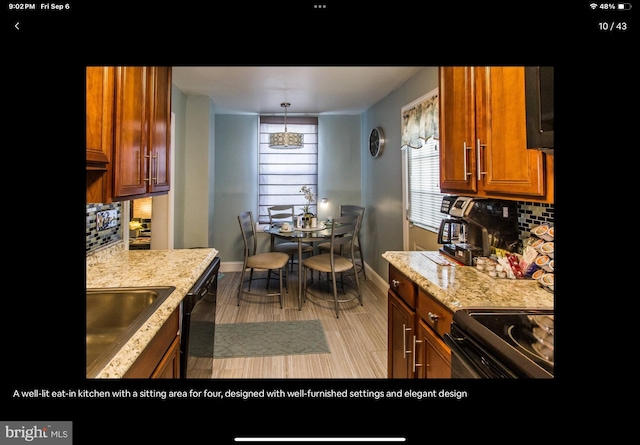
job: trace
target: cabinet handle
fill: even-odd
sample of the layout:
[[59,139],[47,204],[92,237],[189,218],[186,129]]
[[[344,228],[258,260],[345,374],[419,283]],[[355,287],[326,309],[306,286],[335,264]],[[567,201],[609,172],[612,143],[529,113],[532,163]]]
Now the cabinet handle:
[[417,340],[417,338],[415,334],[413,337],[413,372],[415,373],[417,367],[422,367],[422,364],[416,362],[416,356],[417,358],[416,349],[416,344],[418,343],[422,343],[422,340]]
[[481,144],[481,142],[479,138],[477,140],[477,160],[478,164],[477,166],[478,178],[477,176],[478,181],[481,181],[482,177],[480,176],[488,174],[482,168],[481,158],[482,159],[481,153],[481,149],[482,147],[486,147],[486,144]]
[[463,156],[464,174],[465,178],[472,175],[468,168],[467,162],[468,154],[467,152],[471,150],[471,146],[467,146],[465,140],[463,143]]
[[412,351],[408,350],[407,349],[406,343],[407,331],[411,331],[411,328],[407,328],[406,326],[407,325],[403,323],[403,358],[407,359],[406,358],[407,356],[406,354],[411,352]]
[[139,183],[140,181],[141,176],[140,153],[139,151],[136,151],[136,157],[137,173],[136,182]]
[[397,289],[399,287],[400,283],[398,280],[393,279],[392,282],[392,286]]
[[156,185],[158,184],[158,180],[157,175],[159,164],[158,154],[157,153],[151,157],[153,158],[151,159],[155,160],[155,169],[154,171],[156,176],[152,178],[153,180],[153,184]]
[[151,161],[152,163],[151,155],[148,154],[144,157],[149,159],[148,166],[148,178],[145,178],[144,181],[148,182],[149,185],[151,185],[152,168]]
[[438,315],[431,312],[428,312],[427,317],[428,315],[429,320],[433,323],[437,323],[438,319],[439,321],[439,317]]

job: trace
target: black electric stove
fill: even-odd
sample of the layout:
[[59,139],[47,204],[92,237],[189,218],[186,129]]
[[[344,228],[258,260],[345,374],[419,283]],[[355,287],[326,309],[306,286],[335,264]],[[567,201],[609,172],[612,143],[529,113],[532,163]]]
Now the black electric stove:
[[465,378],[554,378],[554,311],[549,309],[495,308],[459,309],[454,314],[451,332],[445,336],[445,342],[452,348],[452,377]]

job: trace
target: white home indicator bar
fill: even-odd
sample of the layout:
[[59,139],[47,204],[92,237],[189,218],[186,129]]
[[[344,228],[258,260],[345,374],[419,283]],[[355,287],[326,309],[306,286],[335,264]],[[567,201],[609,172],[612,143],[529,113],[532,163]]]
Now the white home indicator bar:
[[406,437],[237,437],[233,439],[236,442],[361,442],[365,443],[370,442],[406,442]]

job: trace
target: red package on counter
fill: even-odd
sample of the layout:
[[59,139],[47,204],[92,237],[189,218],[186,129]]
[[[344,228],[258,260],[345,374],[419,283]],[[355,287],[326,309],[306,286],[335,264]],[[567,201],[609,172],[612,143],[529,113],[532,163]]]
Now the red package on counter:
[[509,254],[507,257],[510,265],[516,278],[523,278],[524,276],[522,269],[521,269],[519,264],[520,262],[518,258],[515,254]]

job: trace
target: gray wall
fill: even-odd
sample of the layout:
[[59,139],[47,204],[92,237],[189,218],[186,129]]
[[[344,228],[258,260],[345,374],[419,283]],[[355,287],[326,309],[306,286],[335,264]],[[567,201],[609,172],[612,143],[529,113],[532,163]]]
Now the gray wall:
[[185,203],[185,160],[186,152],[185,147],[186,135],[186,116],[187,96],[173,85],[172,90],[172,110],[174,114],[174,151],[175,163],[171,178],[171,189],[174,196],[174,248],[184,248],[184,239],[183,235],[184,231]]
[[[425,94],[438,86],[438,67],[425,67],[404,84],[367,110],[362,116],[361,136],[363,141],[361,169],[362,183],[362,203],[366,208],[362,234],[365,258],[365,262],[375,270],[386,281],[388,277],[388,262],[380,256],[387,250],[403,250],[402,236],[403,230],[402,211],[403,207],[402,196],[402,157],[400,148],[401,134],[401,108],[405,105]],[[367,144],[369,132],[376,126],[382,127],[386,139],[384,151],[380,157],[374,158],[370,155]]]
[[[258,115],[229,115],[215,114],[215,104],[207,97],[188,97],[173,87],[172,106],[176,117],[176,163],[172,186],[175,194],[175,248],[185,248],[203,246],[216,247],[222,262],[242,262],[242,243],[236,215],[245,210],[257,211]],[[366,206],[365,223],[362,229],[362,238],[365,245],[365,261],[386,280],[388,263],[380,257],[387,250],[402,250],[402,176],[400,142],[401,107],[421,96],[437,86],[437,67],[426,67],[403,85],[361,115],[319,116],[319,133],[318,137],[319,189],[318,198],[328,197],[330,206],[326,209],[319,208],[319,217],[336,216],[339,204],[358,204]],[[380,158],[371,158],[368,148],[368,134],[374,126],[382,126],[387,142]]]
[[[258,199],[258,187],[257,183],[258,167],[258,139],[259,117],[243,115],[216,115],[215,162],[215,173],[214,192],[216,205],[213,220],[213,237],[211,246],[217,248],[222,262],[241,262],[243,257],[242,244],[237,216],[242,211],[251,210],[257,215]],[[327,209],[319,208],[319,217],[334,216],[340,203],[360,203],[360,117],[352,116],[320,116],[318,142],[319,198],[326,197],[330,200]],[[264,235],[260,237],[262,248],[267,248],[268,236]]]
[[213,220],[213,246],[217,249],[222,262],[242,262],[243,255],[242,242],[237,216],[245,210],[252,210],[255,217],[257,213],[257,206],[258,186],[257,182],[258,162],[258,115],[216,115],[217,126],[215,143],[216,149],[216,168],[214,188],[215,192],[216,207]]

